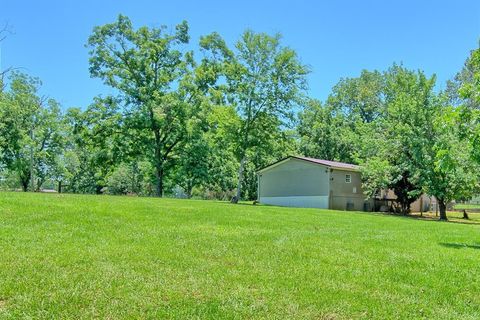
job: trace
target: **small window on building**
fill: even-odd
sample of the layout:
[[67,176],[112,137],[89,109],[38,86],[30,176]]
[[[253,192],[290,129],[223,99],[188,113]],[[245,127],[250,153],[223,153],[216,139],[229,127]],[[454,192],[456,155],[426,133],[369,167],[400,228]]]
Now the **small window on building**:
[[350,174],[346,174],[345,178],[345,182],[347,183],[351,183],[351,175]]
[[357,193],[357,188],[355,187],[353,187],[353,193]]

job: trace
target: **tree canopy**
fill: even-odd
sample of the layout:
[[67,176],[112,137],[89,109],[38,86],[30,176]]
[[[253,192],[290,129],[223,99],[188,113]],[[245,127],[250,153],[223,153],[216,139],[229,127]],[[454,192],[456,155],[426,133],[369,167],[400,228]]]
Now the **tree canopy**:
[[[439,203],[441,218],[446,219],[445,210],[447,202],[468,199],[479,192],[480,169],[480,49],[472,50],[458,74],[439,90],[435,76],[394,63],[387,70],[363,70],[357,77],[341,78],[324,101],[309,97],[307,78],[310,70],[293,49],[285,45],[280,34],[269,34],[245,30],[234,44],[228,44],[217,31],[201,37],[198,43],[191,43],[188,24],[185,20],[174,27],[136,27],[128,17],[121,15],[114,21],[94,28],[87,42],[90,76],[101,79],[111,90],[109,96],[99,92],[89,106],[62,106],[52,98],[40,94],[41,80],[27,74],[10,70],[0,70],[0,187],[36,191],[46,188],[56,188],[59,192],[129,194],[156,196],[195,197],[237,201],[257,198],[257,170],[288,155],[299,155],[359,164],[361,168],[365,197],[375,197],[381,190],[393,190],[397,197],[399,211],[408,215],[411,203],[422,194],[434,196]],[[6,33],[0,30],[0,42]]]

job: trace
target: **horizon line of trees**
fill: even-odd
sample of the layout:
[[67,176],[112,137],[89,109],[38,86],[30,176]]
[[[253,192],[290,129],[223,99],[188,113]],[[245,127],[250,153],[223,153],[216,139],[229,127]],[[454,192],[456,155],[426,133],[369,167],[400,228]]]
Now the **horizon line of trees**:
[[423,193],[437,197],[441,219],[446,219],[446,204],[453,200],[467,200],[480,191],[480,49],[473,50],[462,69],[441,92],[435,92],[436,78],[395,64],[385,71],[363,70],[358,77],[340,79],[325,102],[307,97],[307,75],[311,70],[302,63],[294,50],[281,44],[281,36],[245,31],[231,48],[217,32],[201,37],[195,52],[189,44],[189,26],[184,20],[171,31],[166,28],[134,27],[128,17],[120,15],[115,22],[95,27],[86,45],[90,55],[90,74],[114,89],[117,95],[97,96],[89,107],[62,109],[56,100],[39,95],[40,79],[15,70],[0,75],[0,177],[3,188],[37,191],[43,188],[55,188],[60,192],[125,194],[194,197],[237,201],[256,198],[256,170],[287,155],[294,154],[358,164],[362,167],[363,186],[367,196],[374,196],[380,189],[393,189],[398,197],[402,212],[408,214],[411,203]]

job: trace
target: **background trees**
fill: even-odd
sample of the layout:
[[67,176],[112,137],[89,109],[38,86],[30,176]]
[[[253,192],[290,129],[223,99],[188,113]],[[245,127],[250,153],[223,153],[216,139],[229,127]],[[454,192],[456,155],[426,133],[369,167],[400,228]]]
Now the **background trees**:
[[458,91],[458,96],[461,102],[462,114],[462,133],[464,137],[468,137],[467,140],[474,145],[471,148],[472,155],[477,162],[480,162],[480,49],[472,50],[472,51],[467,59],[464,67],[455,78]]
[[318,100],[311,99],[306,103],[305,107],[299,115],[298,125],[297,129],[300,137],[299,149],[301,154],[314,158],[335,160],[345,162],[353,162],[352,153],[351,128],[346,123],[346,117],[332,106],[328,104],[324,105]]
[[447,85],[445,92],[436,91],[435,76],[428,77],[420,70],[414,71],[395,64],[385,71],[363,70],[358,77],[340,79],[325,102],[306,97],[308,67],[301,63],[295,51],[282,45],[280,36],[245,31],[231,48],[217,32],[200,38],[198,47],[189,43],[188,23],[182,22],[171,31],[166,28],[134,27],[128,17],[120,16],[115,22],[94,28],[87,45],[90,51],[90,73],[115,90],[113,96],[99,96],[87,107],[63,109],[56,101],[39,94],[40,80],[23,73],[13,72],[0,88],[0,183],[25,190],[56,189],[60,192],[100,193],[212,198],[226,200],[255,199],[257,184],[256,170],[290,154],[361,164],[366,195],[373,196],[381,189],[393,189],[398,197],[399,210],[406,214],[411,203],[422,193],[436,196],[440,204],[441,218],[445,218],[445,205],[450,200],[467,198],[478,192],[480,150],[480,49],[473,50],[461,71]]
[[[423,72],[409,70],[402,66],[394,65],[384,72],[372,71],[363,71],[358,78],[342,79],[333,89],[331,94],[324,105],[315,101],[310,102],[299,116],[300,149],[305,155],[333,160],[353,162],[361,165],[364,188],[368,196],[374,196],[380,189],[393,189],[398,198],[399,210],[405,214],[409,212],[410,204],[423,193],[436,196],[443,212],[441,216],[445,219],[445,204],[457,197],[466,198],[471,197],[474,192],[478,192],[478,178],[475,165],[471,162],[472,154],[478,149],[471,145],[479,140],[475,139],[478,126],[478,118],[472,94],[466,94],[475,82],[471,56],[467,62],[470,77],[466,84],[458,86],[459,92],[457,96],[452,98],[452,86],[444,93],[435,93],[435,77],[427,77]],[[458,104],[458,98],[463,98],[464,104]],[[450,162],[450,166],[439,165]],[[471,137],[466,138],[467,132]]]

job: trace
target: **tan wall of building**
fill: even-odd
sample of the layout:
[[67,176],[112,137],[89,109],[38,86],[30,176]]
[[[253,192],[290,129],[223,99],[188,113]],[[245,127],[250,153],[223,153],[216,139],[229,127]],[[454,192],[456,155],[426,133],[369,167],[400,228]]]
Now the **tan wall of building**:
[[[421,212],[429,211],[431,203],[432,203],[431,197],[428,196],[424,194],[411,204],[410,208],[411,212]],[[383,190],[380,195],[381,198],[394,199],[398,198],[397,197],[393,190],[389,189],[387,190]]]
[[[352,210],[361,211],[365,210],[370,211],[372,208],[372,201],[367,201],[362,189],[361,172],[339,170],[337,169],[331,169],[330,192],[331,192],[330,199],[330,208],[338,210]],[[346,182],[346,175],[350,175],[351,179],[351,182]],[[365,202],[367,202],[368,206],[365,206]]]
[[422,212],[429,211],[431,200],[427,195],[423,194],[421,197],[414,202],[412,203],[410,208],[412,212]]

